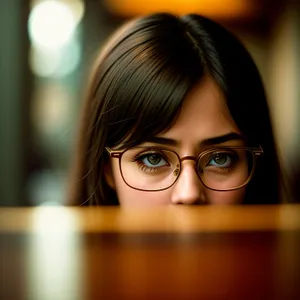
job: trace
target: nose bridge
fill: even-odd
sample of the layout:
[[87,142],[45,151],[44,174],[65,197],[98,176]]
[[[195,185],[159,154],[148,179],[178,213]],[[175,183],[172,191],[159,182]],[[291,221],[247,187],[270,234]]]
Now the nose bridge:
[[180,161],[181,163],[186,160],[191,160],[196,162],[197,161],[197,157],[193,156],[184,156],[180,158]]
[[203,191],[203,185],[200,180],[197,173],[195,166],[192,162],[188,163],[188,161],[192,161],[197,162],[197,157],[191,156],[185,156],[180,159],[181,163],[186,161],[186,163],[181,164],[181,172],[179,177],[173,188],[172,197],[172,204],[199,204],[205,202],[205,197]]
[[[197,174],[197,166],[196,168],[197,161],[197,157],[193,156],[184,156],[180,158],[181,170],[181,172],[182,174],[183,166],[182,162],[190,160],[190,161],[194,161],[194,163],[195,161],[194,170]],[[197,175],[198,177],[198,174]]]

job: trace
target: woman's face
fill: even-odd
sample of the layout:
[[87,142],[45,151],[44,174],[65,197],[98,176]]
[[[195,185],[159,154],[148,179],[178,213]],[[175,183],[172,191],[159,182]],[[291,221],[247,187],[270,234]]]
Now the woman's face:
[[[173,127],[149,141],[138,146],[147,146],[170,149],[178,153],[179,157],[192,156],[196,157],[201,153],[213,147],[220,146],[245,146],[242,134],[230,115],[221,91],[217,85],[210,77],[206,77],[190,91],[185,100],[179,117]],[[226,191],[217,191],[209,189],[203,185],[196,172],[195,167],[195,160],[190,159],[186,159],[181,162],[181,169],[180,174],[175,183],[170,187],[161,191],[145,191],[137,190],[127,185],[124,181],[120,172],[119,165],[119,159],[115,158],[110,158],[111,170],[106,171],[106,178],[110,186],[115,189],[121,206],[150,205],[189,204],[236,204],[242,202],[245,194],[245,187],[236,190]],[[141,158],[142,162],[147,164],[151,163],[159,168],[159,172],[152,173],[139,167],[139,172],[148,172],[149,180],[148,185],[164,184],[165,180],[174,180],[172,179],[164,179],[162,176],[167,163],[165,158],[158,160],[157,156],[152,156],[149,160],[149,155]],[[128,172],[126,175],[129,181],[143,185],[144,176],[140,173]],[[127,156],[128,163],[137,164],[137,160]],[[160,179],[156,182],[152,174]],[[136,155],[140,151],[135,151]]]

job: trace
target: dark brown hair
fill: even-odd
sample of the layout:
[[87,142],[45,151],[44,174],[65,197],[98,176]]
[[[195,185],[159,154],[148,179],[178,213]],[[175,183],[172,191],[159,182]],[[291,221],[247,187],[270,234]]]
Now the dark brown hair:
[[81,128],[78,138],[78,146],[72,172],[69,198],[69,202],[75,204],[85,203],[104,205],[118,204],[118,199],[114,191],[109,188],[104,178],[104,166],[108,159],[105,146],[113,147],[123,143],[123,147],[131,147],[139,144],[171,127],[174,123],[188,91],[207,74],[214,79],[223,92],[231,115],[245,137],[249,146],[262,146],[264,155],[257,168],[254,177],[248,186],[244,203],[277,203],[281,200],[279,192],[281,179],[280,169],[271,124],[268,106],[262,82],[258,70],[247,50],[233,35],[220,25],[204,17],[193,14],[180,17],[164,13],[147,16],[133,20],[120,30],[106,46],[97,62],[87,97],[82,112]]

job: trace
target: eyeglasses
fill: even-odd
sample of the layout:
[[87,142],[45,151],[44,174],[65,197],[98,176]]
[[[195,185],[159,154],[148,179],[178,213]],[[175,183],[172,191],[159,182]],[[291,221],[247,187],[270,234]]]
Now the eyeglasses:
[[160,191],[170,188],[176,181],[179,177],[182,169],[182,162],[186,160],[191,160],[195,162],[195,170],[203,185],[209,189],[217,191],[226,191],[235,190],[243,187],[249,183],[254,173],[257,158],[263,154],[262,148],[238,147],[220,147],[209,149],[199,154],[199,157],[191,156],[187,156],[181,157],[173,150],[158,147],[148,146],[130,148],[125,150],[116,150],[106,147],[110,157],[119,159],[119,164],[120,172],[125,183],[130,187],[137,190],[146,191]]

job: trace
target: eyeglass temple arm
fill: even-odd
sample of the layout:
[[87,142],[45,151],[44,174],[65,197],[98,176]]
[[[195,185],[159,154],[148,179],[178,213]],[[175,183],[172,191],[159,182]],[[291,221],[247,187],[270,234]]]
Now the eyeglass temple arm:
[[264,152],[261,146],[260,145],[259,149],[254,149],[252,150],[255,156],[259,156],[263,155]]
[[113,150],[109,147],[105,147],[106,150],[110,156],[110,157],[115,158],[119,158],[122,152],[123,151]]

